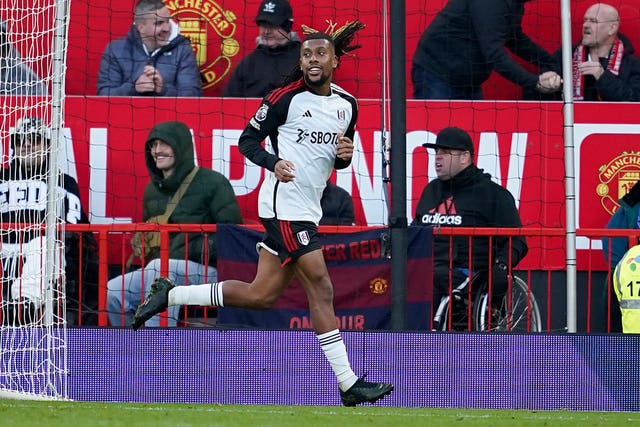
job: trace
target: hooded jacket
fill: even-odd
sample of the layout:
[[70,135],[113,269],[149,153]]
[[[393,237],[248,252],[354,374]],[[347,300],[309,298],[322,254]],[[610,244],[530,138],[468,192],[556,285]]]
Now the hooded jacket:
[[150,54],[146,51],[137,28],[133,24],[126,37],[111,42],[107,46],[102,56],[97,83],[97,94],[111,96],[134,96],[145,95],[135,91],[135,83],[142,74],[145,66],[152,65],[159,71],[163,79],[163,89],[159,96],[172,96],[193,97],[202,96],[201,77],[197,62],[189,39],[179,34],[178,25],[172,22],[173,36],[168,44]]
[[[513,196],[504,188],[491,180],[491,176],[472,164],[449,180],[443,181],[437,178],[427,185],[423,191],[416,210],[415,225],[455,227],[497,227],[516,228],[522,225]],[[498,259],[507,264],[509,260],[509,237],[494,237],[492,250],[493,260],[489,260],[489,237],[473,237],[472,242],[472,265],[475,270],[485,270]],[[469,268],[469,238],[465,237],[453,237],[452,262],[453,267]],[[434,265],[449,266],[450,236],[434,236]],[[518,236],[511,239],[511,265],[515,267],[526,254],[528,249],[525,238]]]
[[[161,122],[152,128],[145,142],[145,159],[150,178],[144,192],[143,203],[143,220],[163,214],[169,201],[184,179],[195,166],[192,138],[189,128],[182,122]],[[242,220],[238,203],[230,183],[221,173],[205,168],[200,168],[167,222],[174,224],[197,224],[240,223]],[[188,233],[188,248],[184,246],[187,233],[170,233],[170,258],[185,259],[185,252],[188,250],[188,259],[203,264],[216,265],[217,256],[215,238],[213,234],[209,235],[205,246],[205,235],[201,233]],[[150,150],[150,142],[159,139],[173,147],[175,157],[175,170],[169,177],[164,178],[162,173],[156,166]],[[208,259],[203,258],[208,254]]]
[[493,70],[509,80],[524,87],[536,87],[538,76],[526,70],[511,57],[505,48],[527,61],[542,67],[549,67],[553,62],[551,55],[528,37],[523,31],[521,26],[525,3],[531,0],[449,0],[421,36],[413,58],[414,64],[438,76],[451,85],[463,87],[478,87],[488,79]]
[[259,40],[257,47],[240,61],[233,71],[221,95],[229,97],[263,97],[280,84],[292,71],[299,62],[301,41],[295,32],[291,32],[291,41],[279,46],[271,47],[261,44]]

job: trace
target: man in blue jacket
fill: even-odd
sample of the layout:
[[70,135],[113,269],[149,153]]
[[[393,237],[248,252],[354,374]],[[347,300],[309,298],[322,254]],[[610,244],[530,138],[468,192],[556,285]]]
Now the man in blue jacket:
[[122,96],[135,96],[140,95],[193,97],[202,95],[201,78],[197,62],[189,39],[179,34],[179,26],[172,20],[168,9],[161,0],[139,0],[136,6],[134,16],[135,21],[127,35],[123,38],[113,41],[106,47],[101,61],[97,84],[97,95]]
[[0,95],[25,95],[42,96],[47,94],[47,88],[43,82],[29,65],[24,61],[16,47],[11,44],[8,29],[7,22],[0,20]]

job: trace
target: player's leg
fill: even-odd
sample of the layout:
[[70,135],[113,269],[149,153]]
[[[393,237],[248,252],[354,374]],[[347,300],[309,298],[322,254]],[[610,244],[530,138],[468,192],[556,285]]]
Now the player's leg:
[[290,265],[282,266],[280,258],[263,247],[260,250],[257,272],[254,280],[250,283],[234,280],[227,280],[221,282],[223,305],[228,306],[256,309],[270,309],[279,298],[291,281],[293,277],[293,270]]
[[251,283],[235,280],[228,280],[185,287],[181,286],[177,287],[169,278],[158,278],[153,284],[150,292],[146,299],[138,308],[134,316],[132,326],[136,330],[147,320],[171,306],[193,305],[210,306],[231,306],[244,308],[263,309],[270,308],[277,300],[291,280],[293,272],[290,266],[281,267],[279,258],[264,248],[260,252],[256,276]]
[[293,263],[295,275],[301,282],[307,296],[311,320],[315,331],[319,335],[336,329],[337,325],[333,303],[333,287],[324,259],[322,252],[319,248],[314,251],[304,254]]
[[251,283],[233,279],[182,288],[176,287],[169,292],[169,305],[209,305],[222,307],[227,306],[256,309],[267,309],[273,306],[293,277],[293,272],[290,266],[281,266],[279,258],[263,247],[259,251],[259,257],[256,275]]
[[[180,259],[169,259],[168,266],[168,273],[167,277],[177,287],[172,291],[186,290],[192,287],[191,285],[197,286],[203,283],[215,283],[217,280],[217,271],[214,267],[208,266],[188,260]],[[152,285],[156,278],[160,276],[161,268],[161,259],[155,259],[145,266],[145,281],[150,284],[144,288],[147,296],[150,293]],[[176,326],[179,315],[180,306],[189,304],[172,304],[169,300],[168,307],[168,315],[167,326],[171,327]],[[160,315],[155,315],[144,324],[148,327],[157,327],[160,323]]]
[[334,372],[339,384],[341,399],[345,406],[354,406],[358,404],[368,402],[373,403],[391,392],[394,387],[390,384],[369,382],[357,377],[351,368],[345,346],[338,328],[333,303],[333,288],[321,249],[318,248],[304,254],[295,260],[293,264],[296,277],[300,280],[308,298],[311,321],[322,349]]

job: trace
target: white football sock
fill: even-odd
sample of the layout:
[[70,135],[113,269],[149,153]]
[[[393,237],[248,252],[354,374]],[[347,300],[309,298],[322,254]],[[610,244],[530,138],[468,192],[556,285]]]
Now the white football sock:
[[347,390],[356,382],[358,378],[352,370],[350,366],[345,346],[338,329],[317,335],[322,349],[336,376],[339,384],[339,388],[343,391]]
[[223,282],[218,282],[214,283],[188,286],[177,286],[170,290],[168,296],[168,302],[169,306],[182,305],[188,305],[211,306],[223,307],[223,297],[222,288]]

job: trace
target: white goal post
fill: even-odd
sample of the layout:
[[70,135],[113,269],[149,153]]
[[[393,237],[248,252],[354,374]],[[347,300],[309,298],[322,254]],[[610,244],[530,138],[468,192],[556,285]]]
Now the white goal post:
[[63,124],[64,88],[70,0],[3,0],[0,6],[0,91],[2,115],[0,124],[2,173],[0,184],[0,261],[2,268],[0,287],[0,398],[43,400],[67,400],[67,340],[65,314],[64,240],[62,175],[57,165]]

